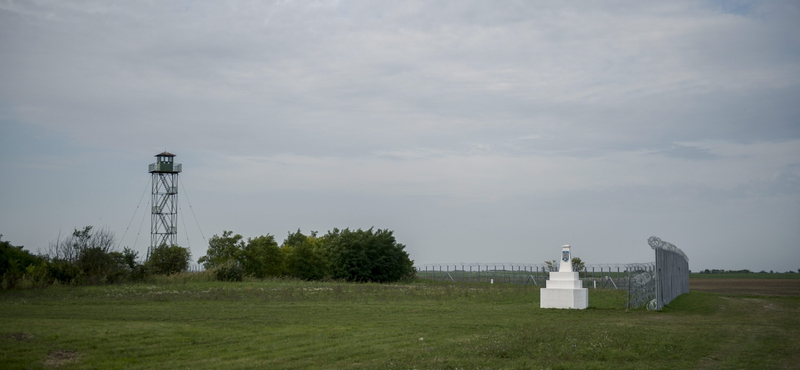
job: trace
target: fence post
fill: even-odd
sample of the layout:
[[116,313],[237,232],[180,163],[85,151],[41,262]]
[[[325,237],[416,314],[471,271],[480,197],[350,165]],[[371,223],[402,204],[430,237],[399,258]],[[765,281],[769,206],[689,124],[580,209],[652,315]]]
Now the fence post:
[[627,295],[626,310],[630,308],[631,295],[630,286],[630,273],[629,269],[630,269],[629,265],[627,266],[626,267],[626,274],[627,286],[626,284]]

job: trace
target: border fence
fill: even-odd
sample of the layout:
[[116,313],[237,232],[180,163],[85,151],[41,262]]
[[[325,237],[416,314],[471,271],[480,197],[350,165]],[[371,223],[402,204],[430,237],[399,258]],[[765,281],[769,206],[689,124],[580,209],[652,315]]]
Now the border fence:
[[[688,257],[677,247],[656,237],[650,237],[647,242],[655,252],[655,262],[621,264],[617,263],[601,264],[587,264],[578,272],[584,287],[592,289],[620,289],[627,290],[626,308],[634,308],[645,307],[649,310],[660,310],[678,296],[689,292],[689,276]],[[418,278],[459,283],[464,282],[510,284],[520,284],[544,287],[550,271],[548,264],[503,263],[436,263],[416,266]]]
[[[502,263],[436,263],[417,266],[417,277],[425,279],[456,282],[470,282],[503,283],[543,286],[549,275],[548,265],[544,264]],[[578,274],[586,287],[599,288],[621,289],[620,284],[626,284],[627,275],[626,270],[627,265],[610,263],[612,264],[588,264]]]
[[634,263],[626,265],[626,271],[628,274],[628,278],[626,282],[627,296],[626,308],[634,308],[645,307],[649,310],[657,310],[656,299],[656,265],[653,261],[649,263]]
[[654,236],[648,238],[648,243],[655,251],[656,263],[656,285],[655,290],[657,310],[661,310],[664,306],[680,295],[689,292],[689,273],[688,258],[683,251],[672,244],[664,241]]

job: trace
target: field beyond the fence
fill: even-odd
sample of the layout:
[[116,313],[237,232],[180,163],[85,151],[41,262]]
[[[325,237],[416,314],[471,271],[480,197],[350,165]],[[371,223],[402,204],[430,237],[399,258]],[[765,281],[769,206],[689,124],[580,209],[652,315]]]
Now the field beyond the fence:
[[146,284],[81,287],[52,287],[44,290],[0,291],[0,313],[4,319],[0,331],[0,369],[93,368],[157,369],[170,368],[217,369],[275,368],[286,369],[630,369],[797,368],[800,361],[799,297],[757,297],[713,294],[695,291],[693,278],[691,293],[680,296],[662,311],[625,310],[625,290],[590,289],[588,310],[547,310],[539,308],[539,287],[532,285],[419,281],[406,284],[359,284],[273,280],[232,283],[197,281],[187,274]]
[[745,279],[729,278],[715,279],[706,278],[702,279],[690,279],[690,291],[738,295],[769,296],[800,296],[800,279]]

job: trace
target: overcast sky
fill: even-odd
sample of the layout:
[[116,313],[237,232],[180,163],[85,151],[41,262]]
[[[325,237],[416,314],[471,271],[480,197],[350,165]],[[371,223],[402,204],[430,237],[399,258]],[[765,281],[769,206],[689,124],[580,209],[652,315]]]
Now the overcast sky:
[[558,258],[561,244],[572,244],[573,253],[589,263],[649,262],[655,257],[646,240],[654,234],[686,251],[692,270],[711,268],[787,271],[800,269],[800,5],[795,1],[616,1],[608,2],[460,1],[0,1],[0,231],[4,239],[34,251],[79,226],[106,227],[143,254],[149,242],[148,166],[162,150],[172,152],[183,165],[178,243],[190,246],[195,260],[205,254],[206,239],[227,229],[248,237],[272,233],[281,242],[290,230],[325,232],[334,228],[390,228],[418,265],[435,262],[539,262]]

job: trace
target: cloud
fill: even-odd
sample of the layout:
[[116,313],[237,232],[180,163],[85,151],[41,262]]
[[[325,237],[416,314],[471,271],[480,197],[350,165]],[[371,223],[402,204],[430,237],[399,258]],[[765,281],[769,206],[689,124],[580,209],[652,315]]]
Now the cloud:
[[285,154],[265,157],[233,156],[212,164],[202,171],[200,183],[213,188],[246,193],[297,190],[316,192],[336,191],[384,196],[430,196],[453,197],[475,200],[547,195],[552,192],[607,191],[632,187],[647,187],[655,189],[688,189],[688,194],[699,199],[716,190],[731,197],[745,186],[752,195],[775,196],[771,189],[780,186],[784,188],[796,185],[792,180],[796,165],[796,158],[800,158],[800,140],[782,143],[738,144],[722,142],[688,143],[666,152],[627,151],[588,157],[549,154],[509,155],[488,150],[466,149],[460,152],[449,152],[423,148],[402,152],[378,152],[367,158],[305,156]]
[[674,145],[670,148],[665,150],[658,151],[657,154],[664,155],[670,157],[677,158],[681,158],[691,160],[710,160],[718,158],[718,157],[710,153],[709,149],[695,147],[691,146],[678,145]]
[[[449,149],[461,144],[523,136],[533,128],[554,138],[552,146],[578,145],[605,148],[644,142],[699,140],[711,136],[736,141],[771,131],[738,130],[733,107],[749,107],[769,127],[799,135],[790,118],[763,110],[773,102],[770,95],[740,97],[740,93],[790,88],[789,97],[797,95],[798,59],[787,54],[798,41],[785,34],[780,42],[762,42],[775,36],[772,23],[692,4],[669,6],[643,3],[629,10],[528,4],[453,4],[446,6],[415,2],[379,6],[354,3],[249,3],[194,3],[184,9],[170,3],[146,5],[52,4],[4,13],[5,23],[40,40],[32,44],[5,36],[3,43],[14,55],[4,65],[8,82],[4,100],[15,104],[12,114],[81,140],[92,140],[124,133],[123,145],[136,146],[155,129],[234,154],[238,150],[260,155],[256,141],[268,131],[285,138],[267,150],[312,154],[319,151],[349,151],[357,145],[366,153],[376,150],[401,150],[433,139]],[[797,9],[751,10],[778,22]],[[643,125],[660,136],[636,134],[636,125]],[[692,118],[711,110],[719,112],[713,120]],[[36,23],[24,27],[21,13]],[[49,58],[38,58],[35,50],[47,51]],[[272,21],[266,26],[261,20],[271,13]],[[340,145],[323,142],[332,135]],[[743,98],[758,100],[741,105]],[[198,130],[215,134],[193,135]]]
[[[102,193],[111,200],[115,191],[126,191],[140,165],[165,148],[178,154],[203,203],[224,214],[228,208],[217,199],[227,199],[251,218],[209,217],[210,228],[218,229],[235,219],[246,229],[269,217],[249,208],[256,198],[280,203],[274,212],[291,216],[271,222],[294,229],[304,216],[315,215],[318,229],[349,220],[383,219],[406,227],[411,238],[431,249],[456,250],[434,227],[440,222],[454,239],[490,242],[495,229],[508,233],[507,245],[526,241],[520,229],[535,221],[543,244],[569,232],[569,219],[579,219],[587,232],[605,236],[601,244],[609,248],[637,234],[611,223],[613,219],[635,224],[643,230],[670,224],[674,233],[711,241],[708,233],[692,227],[725,212],[758,214],[772,205],[782,210],[782,220],[798,220],[798,212],[784,211],[797,202],[796,160],[800,143],[800,44],[799,7],[793,2],[743,2],[739,7],[712,1],[591,3],[485,2],[231,1],[129,3],[45,1],[0,2],[0,131],[4,188],[24,192],[27,177],[37,179],[37,193],[54,193],[45,185],[57,183],[86,215],[109,211],[86,206],[85,200],[101,196],[87,191],[87,169],[115,163]],[[640,215],[651,203],[666,207],[687,222]],[[293,214],[295,207],[310,198],[319,211]],[[36,214],[46,214],[48,204],[62,204],[59,199],[43,197]],[[56,228],[63,222],[54,217],[40,223]],[[790,240],[795,234],[787,230],[772,239]],[[3,217],[0,223],[25,228],[17,221]],[[0,200],[18,205],[9,195],[0,195]],[[687,212],[700,202],[710,208]],[[745,215],[733,224],[748,224]]]

